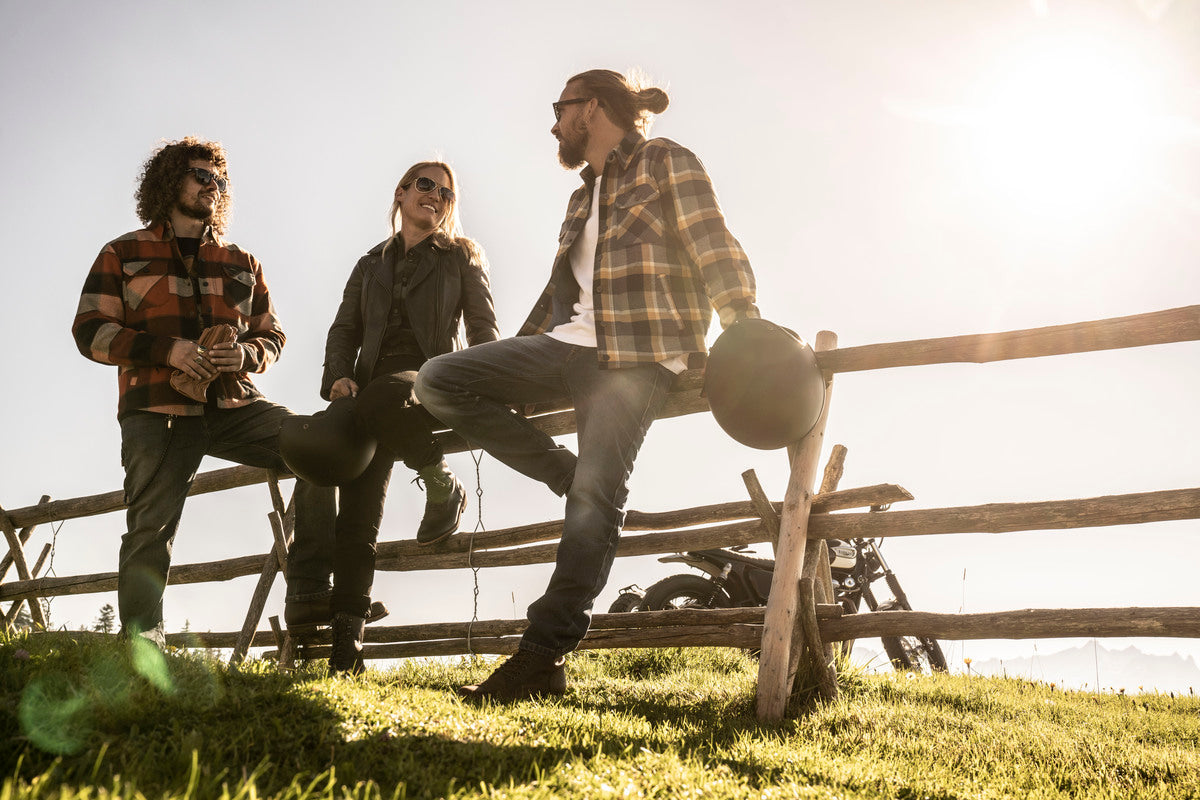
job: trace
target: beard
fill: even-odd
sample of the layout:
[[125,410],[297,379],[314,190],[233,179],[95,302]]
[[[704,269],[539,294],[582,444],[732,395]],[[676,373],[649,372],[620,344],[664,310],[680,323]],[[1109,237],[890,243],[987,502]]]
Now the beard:
[[559,142],[558,159],[564,168],[572,170],[581,167],[586,161],[585,155],[590,133],[585,130],[576,135],[565,132]]
[[183,202],[177,203],[177,208],[184,216],[204,222],[211,222],[215,212],[215,205],[211,208],[202,204],[197,200],[194,204],[188,204]]

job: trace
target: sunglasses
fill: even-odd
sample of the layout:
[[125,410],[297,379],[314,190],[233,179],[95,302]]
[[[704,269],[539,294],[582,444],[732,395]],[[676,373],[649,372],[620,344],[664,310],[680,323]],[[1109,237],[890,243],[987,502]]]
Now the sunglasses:
[[578,98],[558,101],[551,104],[555,115],[556,122],[560,121],[563,107],[575,104],[584,103],[594,98],[591,97],[584,97]]
[[218,176],[203,168],[189,167],[184,171],[192,174],[200,185],[208,187],[214,180],[218,189],[222,193],[226,192],[228,183],[226,179]]
[[422,176],[417,178],[412,184],[418,193],[425,194],[429,193],[437,189],[442,200],[452,204],[455,200],[455,193],[447,187],[441,186],[435,181],[430,178]]

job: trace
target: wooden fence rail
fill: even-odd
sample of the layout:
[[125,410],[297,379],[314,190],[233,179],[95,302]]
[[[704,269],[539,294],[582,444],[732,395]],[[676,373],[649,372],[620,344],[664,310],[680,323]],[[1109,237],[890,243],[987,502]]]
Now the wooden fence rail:
[[[951,640],[1122,637],[1127,638],[1164,637],[1200,638],[1200,607],[1033,609],[980,613],[939,613],[915,611],[886,611],[844,615],[839,605],[817,604],[816,615],[821,639],[828,642],[892,636],[923,636]],[[765,610],[760,608],[688,609],[622,614],[596,614],[581,649],[647,646],[629,643],[636,637],[670,635],[678,646],[716,646],[758,648]],[[483,620],[474,622],[437,623],[367,627],[365,658],[392,658],[477,653],[508,654],[526,627],[525,620]],[[168,643],[177,646],[233,648],[238,632],[190,633],[168,634]],[[312,658],[325,657],[330,634],[323,632],[313,637]],[[272,631],[264,630],[255,639],[262,645],[281,645]],[[758,637],[747,640],[734,632],[758,629]],[[689,639],[689,630],[699,634]]]
[[[752,500],[652,514],[629,513],[626,530],[652,532],[621,537],[619,557],[763,542],[776,544],[777,565],[768,608],[597,615],[581,648],[704,645],[762,648],[758,695],[760,719],[780,719],[803,656],[814,666],[823,694],[833,696],[830,643],[870,636],[920,635],[946,639],[1141,636],[1200,637],[1200,608],[1031,609],[980,614],[944,614],[899,611],[843,615],[833,603],[823,540],[938,534],[1070,529],[1200,518],[1200,487],[1082,499],[902,511],[833,513],[863,507],[883,507],[912,496],[891,484],[835,492],[840,465],[831,464],[819,495],[812,491],[824,429],[824,416],[813,433],[789,449],[790,479],[783,503],[771,503],[754,480],[746,480]],[[976,363],[1200,340],[1200,305],[1145,314],[998,333],[836,348],[836,337],[824,331],[817,338],[818,360],[830,387],[834,373],[945,363]],[[172,567],[171,584],[222,581],[255,573],[261,576],[243,630],[233,633],[169,634],[169,643],[234,649],[235,658],[256,640],[285,648],[277,623],[268,631],[256,631],[266,593],[286,554],[291,525],[274,473],[249,467],[230,467],[197,475],[191,495],[265,483],[272,489],[271,523],[276,545],[271,553]],[[0,525],[9,549],[0,566],[0,581],[16,565],[19,580],[0,583],[0,600],[13,601],[6,619],[32,598],[115,590],[116,573],[38,578],[39,564],[30,569],[22,551],[36,525],[118,511],[125,507],[120,491],[58,501],[43,497],[39,504],[0,513]],[[455,537],[433,554],[408,541],[380,543],[379,570],[419,570],[543,563],[554,560],[561,520]],[[368,628],[366,657],[378,658],[479,652],[508,654],[515,648],[526,621],[482,621]],[[707,410],[699,370],[680,374],[660,417],[672,417]],[[575,413],[562,401],[523,408],[538,427],[553,436],[575,432]],[[463,440],[448,431],[438,435],[447,454],[469,449]],[[41,609],[32,604],[35,621]]]
[[[1200,340],[1200,304],[1168,310],[1094,321],[996,333],[874,344],[826,351],[817,356],[823,370],[834,373],[949,363],[978,363]],[[9,519],[16,528],[106,513],[124,508],[122,491],[38,504],[7,511]],[[202,494],[266,482],[269,471],[253,467],[237,466],[199,474],[189,494]],[[707,410],[707,401],[698,396],[703,379],[702,370],[688,370],[678,377],[663,418]],[[554,436],[574,431],[574,412],[560,411],[562,403],[533,406],[527,410],[543,416],[535,423]],[[448,454],[469,449],[463,439],[445,431],[439,435]]]
[[[831,539],[880,538],[915,535],[1044,531],[1099,527],[1200,518],[1200,488],[1056,501],[991,504],[966,507],[829,514],[818,495],[807,531],[810,538]],[[411,541],[380,542],[377,569],[384,571],[413,571],[523,565],[553,562],[558,545],[515,546],[559,538],[562,520],[477,534],[474,551],[470,551],[471,534],[457,534],[448,541],[447,552],[433,553]],[[649,526],[682,527],[734,518],[742,521],[696,528],[623,536],[618,545],[618,557],[769,542],[772,538],[760,519],[746,519],[755,513],[750,502],[738,502],[653,514],[630,511],[628,530],[646,530]],[[0,601],[112,591],[116,590],[116,572],[20,580],[0,584]],[[267,553],[216,561],[172,566],[171,585],[224,581],[259,573]],[[853,498],[857,506],[880,505],[912,498],[901,486],[886,484],[836,493]]]

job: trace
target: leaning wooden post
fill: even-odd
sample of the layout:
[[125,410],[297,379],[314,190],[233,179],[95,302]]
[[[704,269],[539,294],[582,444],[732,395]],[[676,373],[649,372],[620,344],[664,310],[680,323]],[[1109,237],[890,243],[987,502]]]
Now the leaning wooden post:
[[231,663],[240,663],[246,656],[251,646],[276,574],[281,571],[286,572],[287,549],[294,522],[294,504],[289,502],[287,509],[281,509],[282,499],[276,476],[273,471],[268,479],[274,510],[268,514],[273,533],[275,544],[265,561],[242,627],[231,656]]
[[[8,611],[3,617],[3,629],[7,630],[11,628],[17,617],[23,604],[27,602],[25,599],[19,599],[12,602]],[[52,545],[46,542],[40,555],[31,571],[31,575],[35,578],[39,575],[44,565],[52,550]],[[32,605],[37,603],[37,598],[31,598],[27,601]]]
[[[11,553],[6,553],[3,558],[0,558],[0,582],[2,582],[8,571],[14,562],[13,557]],[[35,523],[21,529],[18,538],[22,545],[27,543],[37,525]],[[50,495],[43,495],[38,505],[42,506],[48,503],[50,499]]]
[[779,517],[757,478],[755,471],[751,469],[742,473],[743,480],[755,509],[771,537],[771,542],[774,549],[778,549],[778,543],[780,524]]
[[[19,579],[25,581],[33,580],[29,569],[18,533],[7,513],[0,507],[0,525],[9,546],[9,551],[16,567]],[[32,620],[44,631],[47,627],[47,623],[37,596],[29,599],[29,607]]]
[[[822,696],[827,699],[836,699],[838,693],[834,661],[833,644],[821,641],[816,623],[815,608],[816,603],[831,604],[836,603],[836,597],[832,584],[828,547],[825,539],[807,539],[800,581],[800,596],[801,626],[793,635],[791,651],[789,655],[789,674],[796,675],[806,648]],[[834,446],[825,468],[818,494],[824,495],[836,491],[843,473],[847,448],[840,444]]]
[[[799,578],[802,570],[813,491],[832,393],[832,375],[827,373],[824,408],[812,431],[794,447],[789,447],[790,476],[783,504],[775,570],[765,614],[757,693],[757,716],[760,721],[777,721],[783,719],[795,674],[789,661],[793,634],[799,622],[798,613]],[[817,334],[815,349],[818,353],[836,348],[837,338],[833,332],[823,331]]]

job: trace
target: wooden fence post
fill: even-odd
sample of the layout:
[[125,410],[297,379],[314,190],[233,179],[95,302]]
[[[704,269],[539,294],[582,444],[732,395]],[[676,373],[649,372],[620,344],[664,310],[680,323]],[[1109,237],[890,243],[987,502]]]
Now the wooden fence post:
[[[3,581],[14,561],[12,553],[6,553],[0,560],[0,582]],[[27,543],[38,524],[34,523],[22,528],[19,533],[18,537],[22,546]],[[40,500],[38,506],[43,506],[48,503],[50,499],[50,495],[43,495]]]
[[[3,629],[7,630],[11,628],[17,617],[23,604],[29,602],[31,610],[36,603],[40,607],[39,598],[34,597],[27,599],[19,599],[12,602],[7,613],[3,615]],[[35,578],[39,575],[52,550],[52,545],[46,542],[30,574]]]
[[757,478],[755,471],[751,469],[742,473],[742,477],[754,507],[771,537],[772,550],[777,550],[778,544],[780,525],[779,517]]
[[[24,553],[19,535],[7,513],[0,507],[0,524],[8,544],[13,563],[16,567],[19,579],[29,582],[32,578]],[[43,613],[40,603],[36,597],[30,599],[29,606],[31,618],[43,631],[47,628],[47,621]]]
[[[231,656],[231,663],[241,663],[251,646],[276,574],[281,571],[286,572],[287,549],[294,525],[294,503],[289,501],[287,509],[282,509],[282,494],[279,489],[277,475],[272,471],[269,476],[268,482],[274,510],[267,515],[272,528],[275,545],[267,556],[249,606],[245,620]],[[283,642],[276,642],[277,646],[282,646]]]
[[[820,692],[825,699],[834,699],[838,696],[837,675],[834,660],[833,644],[822,641],[817,625],[816,604],[836,604],[829,561],[828,546],[826,540],[809,538],[806,543],[799,587],[801,624],[793,635],[791,651],[789,655],[789,674],[795,676],[807,648],[810,664]],[[826,494],[836,491],[843,473],[847,448],[840,444],[834,446],[824,471],[819,494]]]
[[[760,721],[777,721],[783,718],[795,675],[791,660],[792,640],[798,624],[799,584],[807,541],[808,524],[813,497],[813,489],[832,393],[832,375],[827,373],[824,408],[813,430],[796,445],[789,448],[790,466],[789,481],[783,504],[775,570],[765,614],[757,693],[757,715]],[[823,331],[817,334],[815,350],[819,352],[836,348],[837,338],[833,332]]]

